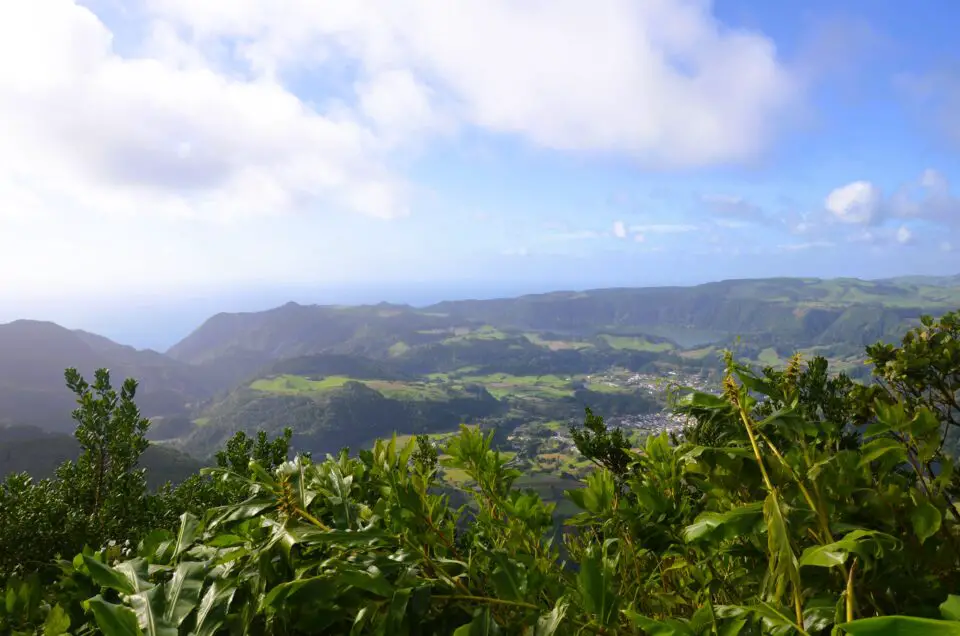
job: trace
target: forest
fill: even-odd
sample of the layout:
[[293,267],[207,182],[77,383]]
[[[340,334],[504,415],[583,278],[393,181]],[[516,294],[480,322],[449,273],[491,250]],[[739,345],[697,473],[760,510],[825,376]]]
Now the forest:
[[[639,448],[590,409],[571,433],[581,454],[596,465],[581,488],[565,493],[579,512],[558,527],[554,504],[514,485],[520,474],[494,445],[493,432],[464,427],[439,448],[425,434],[400,444],[395,436],[358,452],[290,456],[291,429],[276,437],[237,433],[216,456],[217,466],[151,491],[140,463],[149,423],[136,406],[137,382],[129,378],[115,389],[105,369],[88,381],[72,368],[65,372],[66,385],[76,396],[75,436],[83,452],[44,480],[13,474],[0,487],[0,633],[86,635],[507,634],[549,635],[960,634],[960,479],[956,472],[956,433],[960,424],[960,311],[935,319],[926,316],[895,345],[882,342],[865,347],[873,378],[861,383],[829,370],[826,358],[794,356],[784,368],[756,368],[726,353],[722,395],[682,389],[672,396],[672,409],[688,418],[682,434],[649,436]],[[453,489],[436,478],[441,464],[470,476],[463,489]]]

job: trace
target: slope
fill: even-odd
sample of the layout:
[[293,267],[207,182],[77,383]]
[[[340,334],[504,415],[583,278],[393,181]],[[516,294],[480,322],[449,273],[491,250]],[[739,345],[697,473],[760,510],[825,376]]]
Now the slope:
[[70,414],[75,406],[74,397],[64,385],[63,371],[68,367],[75,367],[88,377],[96,368],[110,368],[115,384],[130,376],[141,382],[137,400],[145,416],[185,413],[198,402],[212,394],[213,389],[202,371],[152,351],[138,351],[93,334],[72,331],[50,322],[22,320],[0,325],[0,424],[34,425],[47,430],[67,432],[73,429]]

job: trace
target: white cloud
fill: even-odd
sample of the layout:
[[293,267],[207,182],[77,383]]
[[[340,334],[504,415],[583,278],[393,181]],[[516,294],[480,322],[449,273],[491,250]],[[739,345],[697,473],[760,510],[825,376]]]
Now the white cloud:
[[828,241],[810,241],[808,242],[779,245],[778,248],[785,251],[799,251],[818,248],[824,248],[833,247],[835,243]]
[[868,224],[878,217],[882,201],[881,191],[872,183],[865,181],[856,181],[833,190],[827,197],[824,204],[826,209],[835,219],[845,223]]
[[[833,219],[852,224],[875,225],[886,220],[899,219],[916,219],[946,226],[960,226],[960,199],[951,192],[950,183],[945,175],[933,169],[927,169],[915,180],[901,187],[890,196],[884,197],[879,187],[870,181],[857,181],[833,190],[825,200],[824,207]],[[905,232],[910,233],[909,228],[905,228]]]
[[627,229],[623,221],[614,221],[613,230],[614,236],[621,239],[627,237]]
[[794,104],[801,88],[778,58],[773,42],[760,34],[724,28],[710,13],[711,3],[695,0],[637,3],[630,0],[603,0],[598,4],[575,0],[519,4],[505,0],[476,0],[447,4],[424,0],[329,3],[301,0],[277,3],[266,0],[149,0],[148,5],[159,18],[190,28],[204,43],[242,41],[234,50],[257,73],[269,76],[291,69],[332,64],[345,57],[359,63],[364,73],[374,75],[397,68],[426,80],[451,98],[446,105],[464,123],[503,133],[516,134],[546,148],[626,152],[646,163],[687,166],[753,158],[768,143],[779,115]]
[[697,226],[688,224],[642,224],[629,227],[631,232],[638,232],[646,234],[661,234],[684,233],[691,232],[697,230]]
[[960,198],[952,194],[949,181],[945,175],[933,169],[926,169],[916,181],[903,187],[891,197],[889,204],[891,216],[899,218],[916,218],[946,225],[960,225]]
[[[311,224],[298,225],[299,252],[280,242],[279,233],[295,236],[291,218],[334,217],[338,211],[385,219],[408,215],[413,187],[396,170],[405,154],[440,136],[467,129],[511,135],[547,149],[618,153],[656,167],[687,167],[751,160],[767,147],[802,88],[778,58],[772,41],[760,34],[723,28],[704,0],[517,3],[506,0],[471,0],[450,5],[422,0],[341,2],[242,0],[148,0],[109,9],[125,14],[122,31],[77,0],[5,2],[0,9],[0,263],[3,290],[63,290],[85,285],[102,289],[184,282],[216,283],[288,276],[318,276],[321,241],[335,264],[344,242],[304,233]],[[72,273],[84,268],[98,274],[79,282]]]
[[642,243],[646,241],[646,237],[643,233],[638,233],[634,235],[634,241],[640,243]]
[[352,119],[318,114],[277,83],[243,81],[202,68],[183,68],[157,59],[123,58],[112,52],[112,35],[91,11],[66,0],[40,0],[5,5],[0,16],[0,118],[4,123],[5,152],[0,158],[5,178],[28,190],[50,192],[52,182],[61,195],[102,213],[167,215],[202,217],[261,215],[299,209],[315,199],[375,216],[392,217],[403,212],[400,184],[385,170],[380,141],[368,130]]
[[907,226],[903,225],[897,229],[895,237],[897,242],[901,244],[909,243],[912,239],[913,235],[910,229]]

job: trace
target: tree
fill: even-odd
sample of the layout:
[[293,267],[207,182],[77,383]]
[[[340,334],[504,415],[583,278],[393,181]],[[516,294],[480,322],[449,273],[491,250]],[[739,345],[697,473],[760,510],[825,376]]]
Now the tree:
[[[67,461],[58,468],[54,479],[35,482],[25,474],[10,476],[0,489],[0,566],[7,570],[17,566],[28,569],[48,564],[58,555],[73,555],[87,545],[99,548],[109,542],[136,542],[150,519],[144,470],[138,468],[139,458],[148,445],[145,435],[150,422],[141,417],[135,402],[137,383],[132,378],[125,381],[119,394],[112,387],[109,371],[103,368],[96,371],[92,386],[75,369],[71,368],[65,371],[66,386],[76,395],[78,405],[72,415],[77,424],[75,436],[81,447],[81,456],[75,461]],[[22,556],[28,554],[32,557],[28,563]]]

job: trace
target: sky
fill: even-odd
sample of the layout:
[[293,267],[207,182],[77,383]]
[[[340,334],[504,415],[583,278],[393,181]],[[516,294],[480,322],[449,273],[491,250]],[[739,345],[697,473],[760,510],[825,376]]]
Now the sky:
[[780,275],[881,277],[902,274],[960,273],[960,55],[953,45],[960,4],[949,0],[811,0],[801,3],[764,0],[353,0],[26,0],[0,3],[0,320],[39,316],[85,327],[147,320],[133,340],[174,316],[295,301],[407,301],[621,285],[691,284],[718,279]]

